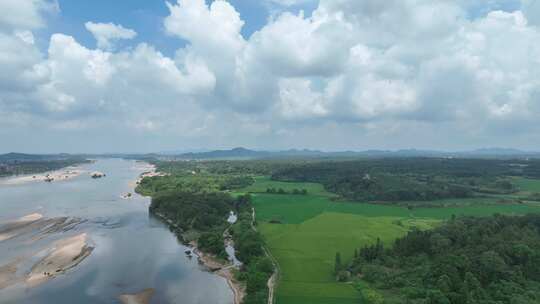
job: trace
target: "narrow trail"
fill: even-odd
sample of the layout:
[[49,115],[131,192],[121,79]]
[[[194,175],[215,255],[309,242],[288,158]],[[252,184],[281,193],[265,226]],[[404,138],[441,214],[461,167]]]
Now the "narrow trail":
[[[220,272],[226,279],[229,286],[233,290],[234,302],[236,304],[242,304],[245,294],[245,292],[236,281],[232,272],[230,272],[234,269],[238,269],[239,267],[233,263],[235,262],[230,260],[230,264],[225,266],[221,268]],[[233,224],[231,224],[223,231],[224,245],[227,246],[232,246],[234,249],[234,241],[233,241],[229,231]]]
[[[278,281],[280,273],[280,269],[276,259],[275,259],[266,246],[262,246],[266,256],[270,259],[272,263],[274,268],[274,272],[267,282],[268,292],[268,304],[274,304],[275,302],[274,296]],[[256,213],[254,208],[252,208],[252,215],[251,228],[257,232],[257,228],[255,226]]]

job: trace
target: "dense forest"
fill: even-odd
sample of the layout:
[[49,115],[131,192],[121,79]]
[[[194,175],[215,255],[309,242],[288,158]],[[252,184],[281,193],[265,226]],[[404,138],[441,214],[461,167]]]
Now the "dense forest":
[[202,192],[198,193],[192,192],[169,191],[169,192],[160,193],[153,197],[150,208],[151,212],[162,216],[173,222],[178,227],[184,231],[194,230],[203,231],[207,231],[217,227],[220,227],[226,224],[226,215],[233,209],[236,202],[231,196],[220,192]]
[[381,294],[386,294],[384,303],[439,304],[517,304],[540,303],[540,215],[530,215],[519,217],[496,215],[488,218],[477,218],[467,217],[451,220],[436,229],[427,231],[413,230],[404,237],[396,240],[393,246],[387,249],[379,241],[371,246],[360,248],[355,253],[355,258],[349,267],[343,268],[336,262],[337,274],[346,279],[347,271],[370,283],[370,288],[364,286],[363,291],[367,303],[383,303]]
[[[236,276],[239,281],[245,282],[247,293],[243,303],[248,304],[262,304],[267,302],[268,292],[266,283],[274,271],[273,265],[263,250],[264,242],[261,235],[256,231],[252,213],[251,196],[247,194],[234,197],[225,192],[216,190],[220,187],[210,187],[214,191],[208,191],[195,188],[187,191],[189,185],[177,188],[178,183],[174,183],[175,179],[166,177],[158,177],[156,178],[145,178],[137,189],[141,192],[150,192],[152,196],[150,212],[164,219],[179,236],[186,242],[186,238],[197,241],[199,250],[215,255],[218,259],[226,260],[227,256],[224,245],[224,231],[228,230],[234,239],[236,256],[244,264]],[[231,228],[226,220],[230,211],[236,212],[238,220]],[[165,190],[157,191],[152,187],[157,180],[164,185]]]
[[190,174],[162,176],[143,179],[138,186],[137,191],[142,194],[149,195],[156,193],[169,191],[192,192],[196,193],[205,192],[211,192],[232,190],[242,188],[248,186],[254,182],[253,178],[249,176],[231,175],[224,175],[196,174],[188,173]]
[[536,160],[532,161],[519,160],[459,159],[415,158],[408,158],[402,159],[390,158],[388,159],[379,159],[348,161],[329,161],[294,164],[276,171],[272,174],[272,179],[282,181],[313,182],[322,183],[328,191],[333,192],[349,200],[364,201],[430,201],[439,199],[475,197],[496,194],[510,194],[519,190],[509,181],[509,176],[540,177],[540,162]]

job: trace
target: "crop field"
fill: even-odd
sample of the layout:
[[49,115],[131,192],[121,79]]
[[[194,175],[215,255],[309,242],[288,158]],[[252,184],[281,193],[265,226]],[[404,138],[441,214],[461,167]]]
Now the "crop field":
[[[428,229],[438,225],[441,221],[455,215],[489,216],[495,213],[510,214],[522,214],[540,211],[540,207],[524,204],[487,204],[483,200],[466,199],[461,206],[454,199],[452,207],[430,208],[417,208],[409,209],[405,207],[349,202],[338,202],[331,200],[331,196],[320,185],[311,183],[297,183],[275,182],[267,178],[258,178],[255,184],[242,191],[253,193],[259,229],[262,233],[270,250],[280,265],[281,275],[276,296],[278,304],[340,304],[359,303],[359,292],[350,284],[336,282],[333,274],[335,253],[340,252],[344,264],[351,260],[354,249],[375,242],[378,237],[389,246],[395,238],[405,235],[414,226],[420,229]],[[309,195],[268,194],[264,193],[268,187],[280,187],[284,189],[307,188]]]
[[538,179],[531,179],[519,177],[515,177],[513,181],[514,184],[519,187],[521,192],[526,192],[530,193],[535,192],[540,192],[540,180]]
[[280,283],[277,296],[278,303],[312,303],[314,295],[319,299],[317,303],[354,303],[358,298],[357,292],[350,284],[336,283],[333,274],[335,252],[340,252],[345,261],[350,260],[355,248],[372,243],[379,237],[385,242],[389,243],[396,238],[405,234],[408,230],[407,224],[400,226],[394,217],[367,217],[359,215],[329,212],[324,212],[299,224],[261,224],[260,229],[264,236],[272,253],[278,261],[282,270]]

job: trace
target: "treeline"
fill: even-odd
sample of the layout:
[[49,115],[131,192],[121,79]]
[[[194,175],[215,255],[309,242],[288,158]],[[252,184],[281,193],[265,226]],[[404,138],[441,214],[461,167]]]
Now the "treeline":
[[51,160],[18,160],[0,161],[0,177],[15,175],[34,174],[57,170],[67,167],[79,164],[91,162],[89,160],[81,158],[69,158],[71,159]]
[[[412,157],[408,158],[391,158],[365,159],[345,161],[327,161],[299,163],[286,169],[293,169],[287,172],[288,176],[295,179],[301,179],[307,177],[306,173],[316,174],[317,176],[328,175],[334,175],[339,172],[349,174],[360,171],[368,173],[375,172],[384,172],[394,174],[432,175],[433,174],[458,177],[462,178],[471,177],[509,176],[524,176],[533,178],[540,177],[540,160],[535,159],[527,160],[472,159],[450,158],[431,158]],[[280,169],[279,175],[285,174]]]
[[523,161],[468,159],[405,158],[401,159],[390,158],[349,161],[336,161],[316,162],[292,165],[274,172],[272,179],[280,181],[313,182],[322,183],[328,191],[333,192],[347,199],[359,201],[429,201],[441,199],[474,197],[479,195],[498,194],[509,194],[520,190],[509,181],[509,176],[520,176],[535,177],[539,171],[535,168],[540,168],[540,161]]
[[[363,286],[361,289],[367,303],[453,304],[517,304],[540,303],[540,215],[530,215],[519,217],[497,215],[489,218],[476,218],[468,217],[451,220],[442,226],[430,231],[413,230],[404,237],[396,240],[392,248],[384,248],[381,242],[356,250],[351,264],[347,268],[338,269],[338,277],[352,275],[368,282],[371,287]],[[383,294],[396,295],[383,300]]]
[[196,193],[207,192],[214,192],[238,189],[246,187],[254,183],[254,179],[250,176],[246,176],[199,174],[190,174],[147,177],[142,180],[137,187],[136,191],[141,194],[150,196],[156,193],[169,191],[190,192]]
[[296,160],[287,160],[218,160],[196,161],[157,161],[153,162],[159,171],[174,174],[184,174],[187,172],[203,173],[225,175],[269,175],[278,170],[287,168],[294,164],[302,164],[311,162],[312,161]]
[[226,216],[235,206],[236,200],[226,193],[216,192],[199,192],[177,191],[166,191],[156,195],[152,199],[150,207],[150,212],[164,217],[176,226],[184,231],[194,230],[201,231],[207,231],[217,227],[221,227],[226,224]]
[[275,188],[271,187],[266,189],[266,193],[273,194],[284,194],[303,195],[307,195],[308,193],[309,192],[305,189],[297,189],[297,188],[290,190],[292,191],[287,191],[282,188]]

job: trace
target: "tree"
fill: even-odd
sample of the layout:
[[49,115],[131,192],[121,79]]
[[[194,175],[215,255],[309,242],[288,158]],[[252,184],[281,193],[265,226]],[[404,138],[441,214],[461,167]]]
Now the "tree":
[[340,252],[337,252],[335,256],[335,274],[337,275],[342,268],[342,264]]
[[501,279],[505,277],[505,273],[507,266],[504,260],[497,252],[491,250],[485,252],[481,254],[478,265],[480,269],[480,274],[479,278],[485,283],[496,280]]
[[367,304],[383,304],[384,302],[384,297],[374,290],[366,287],[361,290],[361,291],[363,302]]
[[433,233],[431,236],[430,241],[431,245],[431,249],[433,253],[438,253],[445,252],[451,245],[451,240],[444,236],[439,233]]
[[477,278],[470,272],[466,272],[465,278],[463,294],[465,297],[467,304],[478,303],[478,301],[484,300],[486,298],[485,291],[483,290],[481,285]]
[[247,285],[246,288],[249,294],[250,293],[255,292],[262,289],[266,286],[267,281],[267,277],[265,273],[254,271],[248,273]]
[[438,290],[434,291],[431,291],[430,293],[429,291],[427,304],[451,304],[450,300],[440,291]]
[[340,270],[337,274],[337,281],[340,282],[345,282],[349,280],[351,275],[349,271],[344,270]]
[[451,290],[452,282],[449,276],[445,274],[441,276],[440,276],[438,280],[437,281],[437,286],[439,290],[446,294],[450,292]]

